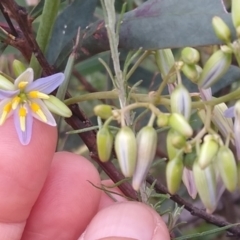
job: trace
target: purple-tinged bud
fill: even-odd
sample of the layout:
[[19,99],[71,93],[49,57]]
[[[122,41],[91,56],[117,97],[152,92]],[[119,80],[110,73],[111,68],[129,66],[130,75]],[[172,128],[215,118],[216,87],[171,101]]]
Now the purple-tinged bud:
[[229,148],[225,146],[221,146],[218,152],[216,162],[218,167],[219,173],[224,184],[226,188],[227,189],[231,192],[235,190],[237,186],[237,178],[238,180],[237,167],[236,162],[234,156],[232,152]]
[[240,100],[239,100],[235,103],[234,110],[234,117],[235,115],[234,124],[234,134],[236,150],[237,160],[240,161]]
[[188,138],[192,136],[193,132],[193,131],[190,125],[186,119],[185,119],[183,115],[176,113],[172,113],[169,118],[169,120],[168,125],[173,128],[173,129],[181,134],[185,137]]
[[168,190],[171,194],[175,194],[179,188],[180,187],[183,171],[184,166],[183,165],[182,159],[176,158],[175,158],[171,160],[167,163],[166,170],[166,177]]
[[108,161],[110,157],[112,152],[113,142],[113,136],[108,127],[104,127],[100,129],[99,130],[97,133],[97,147],[99,159],[103,162],[107,162]]
[[196,64],[198,63],[200,59],[200,55],[198,51],[196,49],[189,47],[185,47],[181,52],[181,57],[184,63],[191,65]]
[[116,136],[115,141],[115,150],[118,160],[120,167],[122,172],[125,177],[131,177],[133,174],[135,169],[137,156],[137,144],[135,136],[130,127],[124,126],[119,131]]
[[198,163],[201,169],[205,169],[213,160],[214,158],[217,154],[219,148],[219,144],[216,142],[215,138],[211,135],[206,135],[204,139],[204,142],[201,147],[198,159]]
[[150,168],[156,153],[157,143],[157,135],[156,131],[153,127],[149,126],[146,126],[141,129],[137,135],[137,161],[135,171],[133,176],[132,183],[133,188],[137,191],[139,190],[142,184],[145,179],[148,172]]
[[223,52],[222,50],[218,50],[209,58],[205,64],[202,72],[200,75],[199,81],[198,82],[198,86],[205,89],[210,87],[215,83],[226,73],[230,66],[232,57],[232,54],[230,53]]
[[217,37],[221,40],[226,43],[229,43],[231,40],[231,32],[228,26],[227,25],[220,17],[216,16],[214,17],[213,17],[212,21],[212,25],[215,33]]
[[201,169],[199,165],[198,166],[198,161],[195,161],[194,165],[193,166],[193,173],[196,186],[199,196],[201,200],[206,208],[208,213],[211,213],[216,209],[217,205],[217,199],[216,182],[216,178],[213,166],[211,164],[207,167],[205,169]]
[[188,193],[192,198],[193,199],[195,199],[197,195],[197,191],[195,183],[193,174],[192,170],[190,170],[186,168],[184,168],[183,173],[182,180],[184,184],[187,189]]
[[172,113],[178,113],[184,116],[186,120],[189,120],[191,113],[191,97],[188,91],[183,84],[179,84],[173,91],[171,94],[171,107]]
[[101,104],[96,106],[95,106],[93,110],[96,116],[98,116],[103,119],[107,119],[112,116],[112,107],[109,105],[105,104]]

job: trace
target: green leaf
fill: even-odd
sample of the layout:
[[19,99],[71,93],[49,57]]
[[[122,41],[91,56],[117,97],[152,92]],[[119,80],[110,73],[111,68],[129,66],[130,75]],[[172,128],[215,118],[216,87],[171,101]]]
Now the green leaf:
[[176,0],[150,0],[143,4],[138,8],[125,14],[121,27],[120,38],[120,42],[123,44],[124,48],[130,49],[142,47],[145,49],[168,48],[176,48],[186,46],[198,46],[215,44],[219,44],[220,42],[215,35],[211,24],[213,16],[219,16],[230,26],[233,33],[233,28],[230,14],[225,12],[222,2],[218,0],[178,0],[176,4]]
[[239,223],[235,223],[237,224],[232,224],[222,227],[221,227],[207,231],[200,233],[192,234],[180,237],[174,238],[172,239],[175,240],[183,240],[192,239],[205,236],[212,234],[218,233],[228,229],[235,226],[239,225]]
[[71,43],[72,39],[76,36],[77,30],[80,26],[82,30],[87,26],[91,20],[98,0],[75,0],[72,4],[67,7],[58,17],[55,23],[47,54],[47,59],[50,64],[54,64],[59,55],[61,51],[67,44]]

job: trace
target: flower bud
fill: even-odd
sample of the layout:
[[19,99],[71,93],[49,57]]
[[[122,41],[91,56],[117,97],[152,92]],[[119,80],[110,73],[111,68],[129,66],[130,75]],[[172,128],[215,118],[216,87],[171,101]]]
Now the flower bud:
[[192,170],[194,162],[195,162],[196,156],[196,152],[194,149],[192,152],[185,155],[183,159],[184,168],[185,166],[188,170]]
[[13,62],[12,68],[13,66],[13,71],[16,77],[17,77],[21,74],[27,69],[23,63],[18,60],[15,59]]
[[199,165],[198,166],[198,161],[195,161],[194,165],[193,166],[193,173],[196,187],[200,198],[206,208],[208,213],[211,213],[216,209],[217,205],[217,199],[216,182],[216,178],[214,170],[212,164],[211,164],[207,167],[205,169],[201,169]]
[[146,126],[141,129],[137,135],[137,159],[136,168],[133,176],[132,183],[133,188],[137,191],[138,191],[148,172],[151,166],[153,160],[155,156],[157,145],[157,135],[156,131],[153,127],[149,126]]
[[179,149],[175,148],[172,143],[172,140],[175,136],[175,131],[172,129],[171,128],[168,132],[167,137],[167,152],[169,160],[170,160],[174,159],[177,155],[179,151]]
[[216,16],[214,18],[213,16],[212,22],[213,28],[216,35],[219,39],[226,43],[229,43],[231,40],[231,32],[228,26],[227,25],[220,17]]
[[200,75],[196,66],[197,65],[194,65],[184,64],[182,68],[181,69],[181,70],[186,77],[191,81],[194,83],[197,83],[197,81]]
[[195,199],[197,195],[197,191],[194,180],[193,172],[190,170],[186,168],[184,168],[183,173],[182,180],[184,184],[187,189],[188,193],[191,197],[193,199]]
[[231,64],[232,54],[226,53],[221,50],[218,50],[209,58],[205,64],[202,72],[200,75],[199,81],[198,82],[198,86],[205,89],[210,87],[216,82],[220,79],[221,76],[225,74]]
[[240,27],[240,14],[239,16],[240,10],[240,0],[232,0],[231,10],[232,20],[233,24],[236,29],[239,27]]
[[101,104],[96,106],[95,106],[93,110],[96,116],[98,116],[103,119],[107,119],[112,116],[112,107],[109,105],[105,104]]
[[200,55],[198,51],[196,49],[189,47],[185,47],[181,52],[181,57],[184,63],[191,65],[194,64],[198,63],[200,59]]
[[179,188],[180,187],[183,171],[183,163],[181,159],[175,158],[171,160],[167,163],[166,170],[166,178],[168,190],[171,194],[175,194]]
[[[163,49],[156,51],[155,57],[157,65],[159,69],[163,79],[164,78],[169,74],[169,72],[173,66],[175,62],[174,56],[171,49]],[[175,74],[168,79],[168,83],[172,83],[176,81],[176,76]]]
[[125,177],[131,177],[133,174],[135,169],[137,156],[137,144],[135,136],[130,127],[124,126],[119,131],[116,136],[115,141],[115,149],[119,164],[122,172]]
[[212,162],[218,151],[219,147],[218,143],[215,140],[212,135],[206,135],[204,139],[204,142],[201,147],[198,159],[198,163],[201,169],[203,169],[205,168]]
[[103,162],[107,162],[109,159],[111,155],[113,143],[113,136],[108,127],[104,127],[100,129],[99,130],[97,133],[97,147],[99,159]]
[[0,74],[0,89],[5,90],[13,90],[15,89],[14,84],[5,77],[4,76]]
[[173,146],[174,147],[178,149],[181,149],[185,146],[186,142],[186,138],[184,136],[173,130],[174,132],[171,138],[171,142]]
[[187,138],[191,137],[193,133],[193,131],[190,125],[184,117],[180,114],[176,113],[172,113],[169,118],[169,122],[168,125],[181,134]]
[[235,190],[236,189],[238,176],[237,171],[237,167],[236,162],[234,156],[232,152],[229,148],[225,146],[221,146],[218,152],[217,159],[217,164],[220,175],[225,187],[231,192]]
[[157,125],[160,127],[164,127],[168,125],[169,115],[168,114],[160,113],[157,117]]
[[63,117],[71,117],[72,113],[70,109],[60,100],[54,96],[53,95],[49,95],[49,98],[43,100],[47,107],[51,112]]
[[182,115],[187,119],[185,120],[189,120],[191,113],[191,98],[189,93],[185,86],[181,84],[179,84],[173,91],[171,94],[171,107],[172,113],[178,113]]

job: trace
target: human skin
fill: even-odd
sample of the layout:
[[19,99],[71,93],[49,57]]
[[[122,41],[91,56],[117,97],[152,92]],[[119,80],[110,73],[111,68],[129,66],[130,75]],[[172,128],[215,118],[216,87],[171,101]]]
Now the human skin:
[[[134,202],[130,202],[121,197],[116,197],[117,202],[115,202],[104,193],[88,182],[90,182],[100,187],[101,181],[98,172],[92,164],[83,157],[67,152],[55,152],[57,137],[57,133],[56,128],[47,125],[34,119],[32,138],[30,144],[26,146],[22,146],[18,139],[14,126],[13,119],[9,118],[0,129],[0,240],[71,240],[118,239],[169,240],[170,238],[166,225],[158,214],[148,206],[142,203]],[[109,180],[104,184],[112,184]],[[119,191],[119,189],[114,189],[114,191]]]

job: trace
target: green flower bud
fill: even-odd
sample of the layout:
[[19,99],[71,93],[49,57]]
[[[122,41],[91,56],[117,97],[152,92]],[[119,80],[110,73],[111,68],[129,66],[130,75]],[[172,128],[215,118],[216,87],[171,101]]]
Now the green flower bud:
[[112,116],[112,107],[109,105],[105,104],[101,104],[96,106],[95,106],[93,110],[96,116],[98,116],[103,119],[107,119]]
[[70,117],[72,116],[72,112],[71,111],[68,107],[67,105],[66,105],[60,100],[54,96],[53,95],[49,95],[49,98],[43,100],[47,107],[51,112],[63,117]]
[[167,152],[169,160],[170,160],[174,159],[177,155],[179,151],[179,149],[175,148],[172,143],[172,140],[175,136],[176,132],[172,129],[171,128],[168,132],[167,137]]
[[97,147],[99,159],[103,162],[107,162],[109,159],[111,155],[113,143],[113,136],[108,127],[104,127],[100,129],[99,130],[97,133]]
[[232,0],[231,10],[232,20],[233,24],[236,29],[239,27],[240,27],[240,14],[239,16],[240,10],[240,0]]
[[[175,62],[174,56],[171,49],[163,49],[156,51],[155,57],[157,65],[163,78],[165,78],[169,73]],[[174,74],[173,76],[168,79],[168,83],[172,83],[176,81],[176,75]]]
[[169,118],[169,122],[168,125],[181,134],[185,137],[188,138],[192,136],[193,132],[193,131],[190,125],[184,117],[180,114],[176,113],[172,113]]
[[200,55],[198,51],[195,49],[190,47],[186,47],[182,50],[181,55],[181,57],[184,63],[191,65],[194,64],[198,63],[200,59]]
[[221,40],[226,43],[229,43],[231,40],[231,32],[228,26],[227,25],[220,17],[216,16],[214,18],[213,16],[212,22],[213,28],[217,37]]
[[233,54],[226,53],[221,50],[218,50],[209,58],[204,66],[202,73],[201,72],[200,77],[198,82],[198,86],[205,89],[210,87],[220,79],[222,75],[224,75],[228,69],[231,63],[232,55]]
[[216,161],[220,175],[225,187],[231,192],[235,190],[237,186],[237,178],[238,180],[237,167],[236,162],[234,156],[232,152],[229,148],[225,146],[221,146],[218,152],[217,159],[217,161]]
[[171,107],[172,113],[178,113],[182,115],[188,120],[189,120],[191,113],[191,98],[189,93],[185,86],[181,84],[179,84],[173,91],[171,94]]
[[13,71],[16,77],[17,77],[27,69],[23,63],[18,60],[15,59],[13,62],[12,68],[13,66]]
[[0,89],[5,90],[13,90],[15,89],[14,84],[5,77],[4,76],[0,74]]
[[211,164],[207,167],[205,169],[201,169],[199,165],[198,166],[198,161],[195,161],[194,165],[193,166],[193,173],[196,187],[200,198],[206,208],[208,213],[212,213],[215,210],[217,206],[217,199],[216,182],[216,178],[213,166]]
[[130,127],[124,126],[119,131],[116,136],[115,141],[115,149],[119,164],[122,172],[125,177],[131,177],[133,174],[135,169],[137,156],[137,144],[135,136]]
[[183,161],[184,166],[189,170],[192,170],[194,162],[195,162],[196,156],[196,151],[192,151],[192,152],[185,155]]
[[211,135],[206,135],[204,139],[204,142],[201,147],[198,159],[198,163],[201,168],[201,169],[205,169],[213,160],[217,153],[219,148],[219,144],[216,141]]
[[169,115],[168,114],[164,114],[162,113],[158,115],[157,118],[157,125],[160,127],[164,127],[168,125]]
[[167,163],[166,170],[166,178],[168,190],[171,194],[175,194],[179,188],[180,187],[183,171],[183,163],[181,159],[175,158],[171,160]]
[[181,70],[186,77],[194,83],[197,83],[198,79],[200,75],[196,66],[197,65],[194,65],[184,64],[182,68],[181,69]]
[[156,153],[157,143],[157,135],[156,131],[153,127],[149,126],[146,126],[141,129],[137,135],[137,159],[136,168],[133,176],[132,183],[133,188],[137,191],[138,191],[142,184],[142,183],[146,177]]
[[182,135],[175,131],[172,132],[174,132],[171,138],[171,142],[173,146],[174,147],[178,149],[181,149],[185,146],[186,142],[186,138]]

